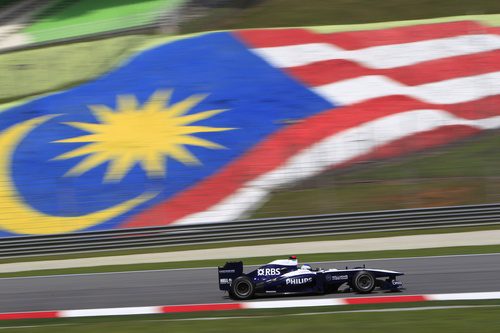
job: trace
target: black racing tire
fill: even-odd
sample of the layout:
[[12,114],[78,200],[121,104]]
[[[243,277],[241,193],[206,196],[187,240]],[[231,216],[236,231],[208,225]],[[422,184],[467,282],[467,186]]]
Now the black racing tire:
[[351,286],[356,292],[364,294],[369,293],[371,293],[374,289],[376,285],[376,280],[373,274],[367,271],[361,271],[356,274],[352,280],[352,284]]
[[255,291],[255,287],[250,278],[246,276],[240,276],[233,281],[230,287],[229,296],[234,299],[240,300],[244,300],[251,299],[254,295]]

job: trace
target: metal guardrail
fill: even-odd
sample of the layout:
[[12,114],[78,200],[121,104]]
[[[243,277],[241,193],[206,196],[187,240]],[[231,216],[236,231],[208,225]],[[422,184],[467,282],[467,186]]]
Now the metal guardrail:
[[147,247],[182,245],[250,240],[272,239],[373,232],[467,226],[482,226],[500,224],[500,204],[488,204],[484,205],[460,206],[352,213],[260,219],[201,225],[187,225],[116,230],[37,236],[28,236],[5,238],[0,241],[0,258],[78,252]]

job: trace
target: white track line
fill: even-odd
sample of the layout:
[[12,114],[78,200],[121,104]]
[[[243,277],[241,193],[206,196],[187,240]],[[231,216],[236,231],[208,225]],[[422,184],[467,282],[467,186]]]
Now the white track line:
[[[33,328],[48,327],[67,326],[73,326],[77,324],[50,324],[48,325],[39,325],[13,326],[8,326],[0,327],[0,330],[7,329],[26,329]],[[80,325],[79,323],[78,325]]]

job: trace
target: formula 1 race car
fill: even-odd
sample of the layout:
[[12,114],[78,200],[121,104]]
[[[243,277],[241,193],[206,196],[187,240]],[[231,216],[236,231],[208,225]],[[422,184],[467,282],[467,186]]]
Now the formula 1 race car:
[[293,255],[287,260],[275,260],[244,275],[242,262],[227,262],[223,267],[218,267],[219,285],[219,290],[228,291],[231,298],[243,300],[252,298],[256,295],[278,295],[301,294],[323,294],[337,291],[345,283],[352,290],[359,293],[370,293],[377,287],[383,290],[398,291],[402,288],[402,282],[396,281],[396,277],[405,274],[400,272],[360,267],[341,269],[329,269],[325,270],[318,268],[314,269],[309,265],[305,264],[299,267],[297,258]]

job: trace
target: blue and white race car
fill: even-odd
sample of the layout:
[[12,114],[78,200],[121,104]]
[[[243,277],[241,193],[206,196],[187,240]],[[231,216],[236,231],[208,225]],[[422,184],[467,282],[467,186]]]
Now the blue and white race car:
[[259,295],[319,294],[323,294],[337,291],[342,285],[346,285],[352,290],[359,293],[370,293],[377,287],[383,290],[398,291],[402,288],[402,283],[396,280],[397,276],[405,275],[403,273],[389,270],[373,269],[362,267],[339,269],[313,269],[310,265],[304,264],[299,267],[297,258],[293,255],[289,259],[273,261],[248,273],[243,273],[243,262],[227,262],[223,267],[218,267],[219,290],[228,291],[230,298],[244,300]]

